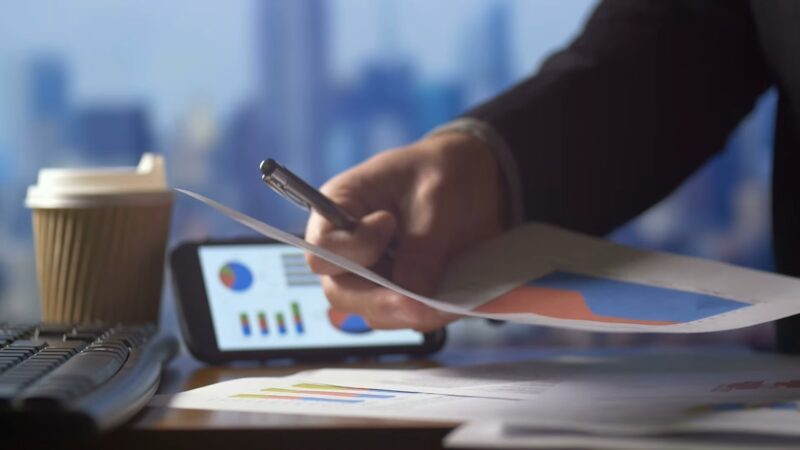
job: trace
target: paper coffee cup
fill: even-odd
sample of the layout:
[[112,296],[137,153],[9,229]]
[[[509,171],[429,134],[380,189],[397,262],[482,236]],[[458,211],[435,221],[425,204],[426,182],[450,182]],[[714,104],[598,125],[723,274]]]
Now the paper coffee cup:
[[41,169],[36,185],[29,187],[25,203],[32,211],[36,262],[43,321],[57,323],[133,323],[156,322],[158,318],[164,266],[164,256],[168,235],[173,195],[167,186],[163,156],[144,153],[137,168],[71,169]]

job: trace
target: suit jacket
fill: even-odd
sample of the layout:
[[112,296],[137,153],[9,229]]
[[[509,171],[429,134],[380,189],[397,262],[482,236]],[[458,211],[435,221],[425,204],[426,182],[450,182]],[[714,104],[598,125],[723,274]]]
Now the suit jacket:
[[[773,224],[776,265],[780,272],[800,277],[800,0],[605,0],[597,7],[580,36],[564,50],[549,57],[538,73],[467,114],[489,123],[503,137],[514,155],[521,175],[525,217],[595,234],[606,234],[660,200],[723,147],[728,135],[753,106],[759,95],[771,86],[777,87],[779,99],[775,129],[773,180]],[[779,340],[785,350],[800,351],[800,319],[792,318],[779,323]]]

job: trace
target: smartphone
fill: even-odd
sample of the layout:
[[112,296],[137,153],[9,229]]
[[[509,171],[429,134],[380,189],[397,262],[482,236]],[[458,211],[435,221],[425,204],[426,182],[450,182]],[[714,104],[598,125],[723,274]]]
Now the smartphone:
[[170,262],[182,330],[189,349],[200,360],[213,363],[240,360],[265,360],[281,358],[308,360],[391,354],[424,355],[441,349],[445,339],[445,329],[427,333],[410,330],[373,330],[361,316],[332,309],[322,290],[319,277],[308,269],[303,251],[292,246],[266,239],[238,239],[182,243],[170,253]]

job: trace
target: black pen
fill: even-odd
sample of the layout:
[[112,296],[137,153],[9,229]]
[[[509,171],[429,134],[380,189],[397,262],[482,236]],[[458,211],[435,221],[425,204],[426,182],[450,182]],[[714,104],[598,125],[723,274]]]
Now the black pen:
[[338,206],[334,202],[293,173],[272,159],[268,159],[261,162],[259,167],[261,172],[263,181],[282,196],[306,210],[314,210],[330,222],[338,229],[352,231],[357,227],[358,221]]
[[[340,208],[337,204],[289,170],[272,159],[268,159],[261,162],[259,168],[264,182],[284,198],[307,210],[314,210],[330,222],[338,229],[353,231],[358,225],[358,220]],[[386,250],[383,260],[389,263],[394,259],[396,242],[392,241]]]

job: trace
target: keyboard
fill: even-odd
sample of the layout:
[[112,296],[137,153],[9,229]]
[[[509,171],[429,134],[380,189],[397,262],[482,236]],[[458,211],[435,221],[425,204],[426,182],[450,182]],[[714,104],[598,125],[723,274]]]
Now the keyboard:
[[156,336],[154,326],[116,326],[16,325],[0,323],[0,425],[1,435],[32,433],[41,433],[43,426],[50,432],[76,434],[100,432],[114,427],[128,420],[146,404],[157,389],[162,370],[177,352],[177,341],[171,337]]

